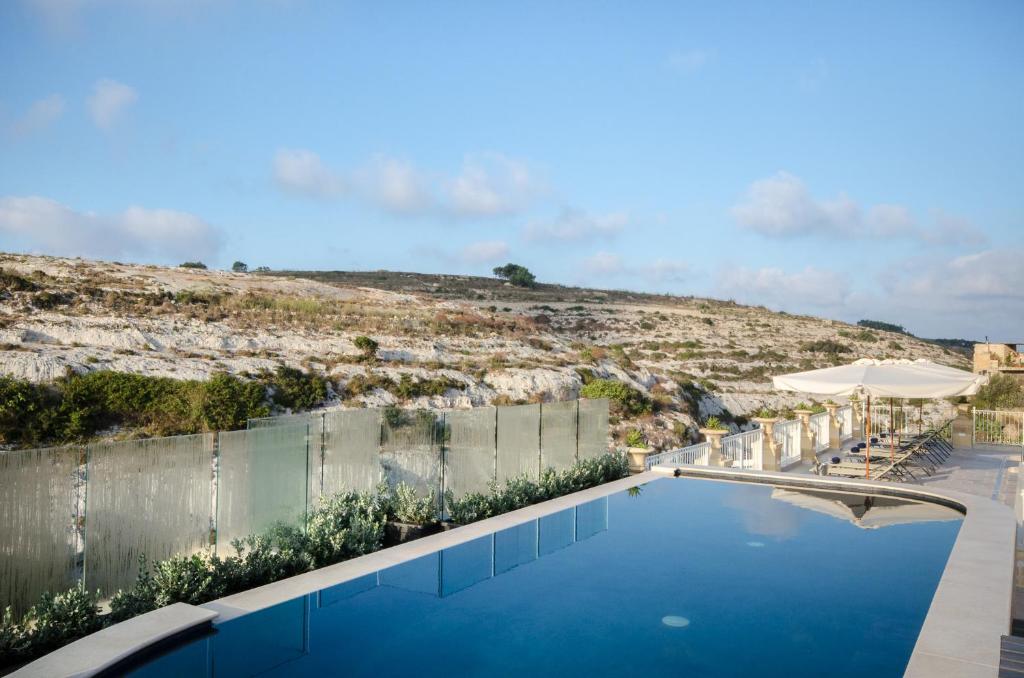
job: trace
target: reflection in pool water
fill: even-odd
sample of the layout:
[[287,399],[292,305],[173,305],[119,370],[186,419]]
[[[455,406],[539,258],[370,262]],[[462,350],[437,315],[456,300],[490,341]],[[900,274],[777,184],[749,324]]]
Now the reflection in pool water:
[[755,670],[759,676],[901,676],[962,518],[954,510],[899,500],[779,489],[770,486],[665,478],[647,484],[641,494],[622,492],[507,529],[217,625],[212,633],[137,669],[137,675],[293,676],[350,675],[608,675],[636,674],[731,676]]

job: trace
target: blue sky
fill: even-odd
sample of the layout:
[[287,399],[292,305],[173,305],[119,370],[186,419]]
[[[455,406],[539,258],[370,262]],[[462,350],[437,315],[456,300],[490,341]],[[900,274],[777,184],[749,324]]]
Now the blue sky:
[[293,0],[13,0],[0,8],[0,249],[174,264],[192,258],[223,268],[236,259],[273,267],[485,273],[507,260],[527,265],[544,281],[713,296],[854,321],[865,316],[903,324],[925,336],[1024,338],[1024,5],[1018,2],[702,3],[352,3]]

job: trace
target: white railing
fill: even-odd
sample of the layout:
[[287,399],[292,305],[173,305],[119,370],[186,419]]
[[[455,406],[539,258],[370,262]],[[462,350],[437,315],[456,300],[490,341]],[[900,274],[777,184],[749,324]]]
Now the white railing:
[[893,407],[890,413],[890,405],[880,404],[871,404],[871,430],[872,436],[876,436],[880,433],[887,433],[891,431],[899,436],[917,433],[917,418],[912,410],[899,405]]
[[658,465],[709,465],[711,445],[708,441],[693,445],[647,456],[645,463],[646,471]]
[[800,439],[802,426],[800,420],[788,420],[774,424],[773,438],[780,451],[780,468],[784,470],[789,466],[799,463],[801,459],[801,443]]
[[815,451],[820,452],[829,448],[830,444],[830,415],[826,411],[809,416],[810,431],[815,434]]
[[974,409],[973,416],[974,444],[1015,445],[1024,446],[1024,412],[1018,411],[1002,411],[982,410]]
[[759,470],[763,468],[763,446],[764,442],[762,429],[757,428],[752,430],[722,438],[722,457],[724,465],[738,468],[753,469]]
[[837,409],[837,415],[839,422],[840,441],[846,441],[853,436],[853,407],[848,405]]

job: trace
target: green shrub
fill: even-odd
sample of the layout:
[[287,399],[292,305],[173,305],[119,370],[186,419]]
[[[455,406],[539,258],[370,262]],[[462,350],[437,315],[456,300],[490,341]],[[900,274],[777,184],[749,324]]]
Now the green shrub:
[[1014,377],[1006,374],[995,374],[990,377],[989,382],[981,387],[973,398],[973,406],[979,409],[1000,410],[1024,409],[1024,385]]
[[628,447],[637,448],[646,448],[647,444],[642,432],[638,429],[633,429],[628,432],[626,436],[625,442]]
[[611,379],[595,379],[581,387],[580,396],[584,398],[594,399],[607,398],[613,403],[613,407],[618,415],[633,417],[651,413],[653,408],[652,401],[643,394],[622,381]]
[[726,426],[722,422],[717,416],[711,416],[706,418],[704,422],[704,428],[712,430],[726,430]]
[[394,489],[390,497],[390,514],[399,522],[420,525],[426,525],[436,523],[438,519],[437,514],[437,496],[432,488],[425,497],[419,497],[413,488],[405,483],[400,483]]
[[273,389],[273,400],[276,405],[294,410],[308,410],[322,403],[327,398],[327,386],[325,380],[315,373],[280,365],[268,383]]
[[203,263],[199,261],[187,261],[180,264],[179,267],[189,269],[199,269],[204,270],[208,267]]
[[353,341],[353,345],[362,352],[365,358],[372,359],[376,357],[376,354],[379,348],[379,343],[367,336],[357,336]]
[[21,275],[9,269],[0,268],[0,289],[9,292],[27,292],[36,291],[40,288],[36,283]]
[[248,265],[241,261],[235,261],[232,265],[231,270],[234,272],[243,273],[248,272]]
[[531,288],[536,286],[536,277],[525,267],[511,263],[506,264],[506,265],[494,268],[493,272],[495,276],[508,280],[514,286]]
[[54,595],[47,592],[42,595],[39,603],[30,608],[21,623],[28,647],[34,656],[45,654],[71,641],[99,630],[104,625],[99,614],[98,593],[91,593],[82,586],[78,586],[61,593]]
[[502,486],[492,483],[488,492],[468,493],[457,500],[451,492],[445,494],[445,502],[450,519],[457,524],[468,524],[510,511],[626,477],[629,473],[627,461],[623,455],[611,453],[595,458],[578,461],[573,467],[560,472],[549,468],[542,473],[538,482],[523,476],[511,478]]

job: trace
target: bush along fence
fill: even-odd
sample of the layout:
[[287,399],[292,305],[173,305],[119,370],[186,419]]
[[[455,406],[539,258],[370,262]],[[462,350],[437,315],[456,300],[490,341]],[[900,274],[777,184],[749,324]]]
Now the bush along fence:
[[0,453],[0,610],[10,605],[19,616],[45,591],[64,591],[76,585],[108,593],[130,585],[138,577],[140,555],[152,561],[197,553],[233,555],[232,541],[260,533],[279,522],[304,528],[320,498],[347,492],[375,493],[381,481],[393,489],[402,485],[427,503],[438,519],[442,517],[442,497],[483,491],[520,475],[537,482],[543,469],[566,470],[579,460],[599,457],[608,451],[608,400],[584,400],[553,403],[444,412],[400,410],[396,408],[350,410],[252,420],[247,430]]
[[[388,526],[406,522],[425,528],[439,522],[433,490],[422,496],[403,483],[393,488],[382,482],[374,491],[346,491],[323,497],[307,512],[303,512],[301,524],[276,523],[260,533],[233,540],[230,554],[219,554],[210,549],[196,553],[178,555],[156,562],[147,562],[145,554],[139,556],[138,574],[134,582],[119,589],[109,598],[109,613],[100,612],[101,591],[90,591],[81,583],[54,595],[46,593],[19,619],[8,606],[0,622],[0,671],[31,660],[104,627],[178,601],[195,605],[378,550],[387,545]],[[472,492],[458,498],[451,490],[445,494],[449,512],[456,523],[468,523],[625,477],[629,474],[625,457],[615,452],[580,460],[561,472],[547,467],[534,480],[525,475],[510,478],[501,485],[492,480],[486,492]],[[583,504],[590,529],[582,538],[607,526],[607,501]]]

